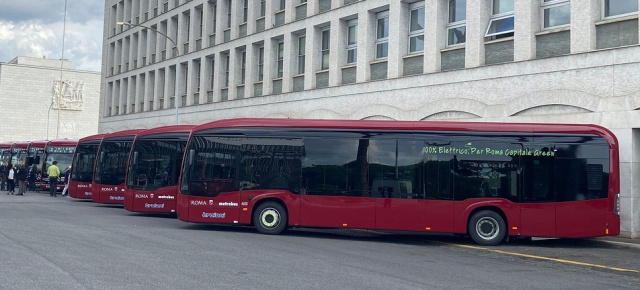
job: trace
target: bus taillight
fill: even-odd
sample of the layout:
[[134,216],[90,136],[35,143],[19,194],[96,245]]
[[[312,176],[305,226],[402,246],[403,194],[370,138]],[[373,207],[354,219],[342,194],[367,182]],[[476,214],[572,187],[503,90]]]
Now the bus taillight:
[[620,216],[620,211],[621,207],[620,202],[620,194],[616,194],[615,197],[614,209],[614,213],[618,216]]

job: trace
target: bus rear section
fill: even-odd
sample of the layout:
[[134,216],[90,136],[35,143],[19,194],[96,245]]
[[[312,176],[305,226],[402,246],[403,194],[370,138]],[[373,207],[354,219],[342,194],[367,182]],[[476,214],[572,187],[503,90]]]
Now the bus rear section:
[[41,174],[41,190],[50,190],[50,181],[46,170],[52,165],[53,161],[57,161],[57,166],[60,171],[60,176],[58,179],[58,183],[55,190],[62,191],[65,186],[65,176],[67,171],[72,164],[73,157],[78,140],[76,139],[56,139],[48,142],[45,148],[43,157],[44,161]]
[[192,222],[254,225],[260,233],[277,234],[289,227],[350,228],[467,234],[479,245],[496,245],[511,236],[579,238],[618,235],[620,223],[618,200],[619,187],[618,146],[615,136],[604,128],[592,125],[431,122],[314,120],[235,119],[218,121],[194,127],[187,146],[178,199],[178,216],[180,220]]
[[186,144],[192,125],[175,125],[155,128],[143,131],[137,134],[131,150],[131,154],[128,165],[126,189],[124,195],[124,206],[126,210],[134,212],[148,212],[171,213],[175,212],[179,177]]
[[124,198],[126,170],[130,152],[136,134],[142,130],[137,129],[135,130],[128,130],[111,133],[104,136],[99,148],[95,167],[92,185],[92,201],[97,203],[114,204],[123,204]]
[[104,134],[98,134],[96,135],[88,136],[80,139],[77,144],[73,159],[72,171],[68,189],[70,197],[80,199],[91,199],[92,195],[92,183],[96,157],[98,150]]

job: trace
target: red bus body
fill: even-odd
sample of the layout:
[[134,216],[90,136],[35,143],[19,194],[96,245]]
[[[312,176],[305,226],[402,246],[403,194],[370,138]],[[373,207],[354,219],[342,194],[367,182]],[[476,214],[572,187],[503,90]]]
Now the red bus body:
[[29,141],[21,141],[23,142],[18,142],[14,143],[12,147],[11,162],[12,163],[17,166],[20,160],[26,162],[26,160],[28,156],[28,151],[29,145],[32,143]]
[[51,166],[53,161],[57,161],[57,166],[60,171],[60,176],[58,179],[57,190],[62,191],[65,186],[65,173],[68,167],[71,166],[74,152],[78,142],[78,139],[57,139],[48,141],[48,142],[44,150],[42,171],[41,174],[41,190],[49,190],[50,186],[47,170],[49,166]]
[[[193,125],[176,125],[155,128],[139,132],[132,146],[132,153],[129,158],[124,199],[124,208],[129,211],[136,212],[149,212],[170,213],[175,212],[178,187],[177,182],[182,163],[184,147]],[[155,148],[160,146],[154,146],[154,142],[164,142],[165,151],[161,154],[152,150],[143,156],[141,152],[137,152],[145,148]],[[169,170],[168,178],[163,174],[159,174],[157,168],[163,166],[159,163],[169,163],[173,170]],[[175,143],[181,143],[176,147],[182,150],[170,151],[168,144],[178,145]],[[143,163],[150,168],[142,168]]]
[[[124,198],[126,170],[126,166],[129,156],[131,146],[135,138],[136,134],[144,130],[140,129],[134,129],[132,130],[127,130],[106,134],[103,138],[98,151],[92,184],[92,201],[97,203],[114,204],[123,204]],[[115,155],[114,159],[109,159],[105,157],[105,150],[118,143],[127,149],[108,153]],[[104,180],[104,177],[108,177],[108,180]]]
[[70,197],[80,199],[91,199],[92,195],[92,186],[93,174],[95,166],[95,157],[104,134],[96,134],[79,139],[74,155],[72,170],[72,174],[68,189]]
[[[493,139],[486,140],[486,150],[473,147],[472,142],[461,142],[459,148],[445,142],[438,144],[424,143],[424,151],[454,152],[450,162],[439,163],[444,166],[455,166],[464,162],[471,168],[507,178],[512,174],[512,183],[501,188],[508,190],[510,185],[518,195],[506,198],[489,196],[456,199],[398,198],[385,198],[382,181],[368,179],[372,191],[383,192],[382,196],[356,196],[326,195],[316,195],[279,189],[239,189],[233,175],[199,181],[198,188],[218,193],[207,196],[198,196],[182,191],[178,195],[178,218],[184,222],[255,225],[256,208],[265,202],[278,203],[286,210],[288,227],[351,228],[432,232],[466,234],[474,214],[484,211],[491,211],[501,216],[506,224],[507,236],[527,236],[576,238],[619,235],[620,223],[618,202],[620,185],[619,176],[619,151],[617,139],[608,129],[595,125],[453,122],[340,120],[244,119],[233,119],[210,122],[193,128],[185,154],[183,169],[202,166],[189,156],[200,152],[190,152],[196,136],[218,136],[216,132],[232,132],[242,138],[260,135],[266,139],[283,134],[290,139],[288,132],[312,132],[321,131],[346,133],[353,132],[386,132],[390,134],[429,134],[434,132],[464,141],[467,134],[482,141],[479,136],[490,135],[499,140],[508,135],[550,145],[537,151],[527,149],[528,143],[504,143],[511,151],[500,152],[491,148]],[[534,192],[533,185],[524,184],[523,170],[533,169],[529,175],[536,175],[535,166],[541,166],[549,159],[534,156],[554,156],[552,168],[560,171],[583,164],[580,159],[565,161],[555,155],[573,153],[577,156],[587,156],[586,152],[570,152],[578,146],[570,142],[583,142],[588,139],[599,141],[606,159],[602,164],[584,164],[589,172],[577,172],[589,177],[584,187],[596,191],[604,181],[607,185],[599,198],[574,198],[575,200],[538,202],[529,195],[525,203],[525,192]],[[525,158],[539,158],[529,163],[533,167],[508,171],[491,162],[473,161],[468,148],[478,149],[483,154],[516,159],[524,165]],[[560,200],[565,193],[560,186],[571,187],[566,181],[554,179],[554,189],[540,189],[539,192],[553,192],[552,198]],[[454,177],[464,181],[470,174],[456,168],[447,167],[444,171],[436,168],[436,174],[459,170]],[[386,190],[398,192],[404,181],[397,179],[391,181]],[[398,141],[395,141],[396,175],[398,177]],[[562,144],[552,141],[555,137],[570,140]],[[232,141],[217,143],[222,148],[232,145]],[[332,168],[309,163],[307,168]],[[185,178],[186,171],[182,171],[181,184],[192,179]],[[447,186],[464,186],[453,179]],[[367,161],[368,171],[374,171],[373,162]],[[307,154],[309,148],[303,147],[301,160]],[[301,140],[307,141],[304,133],[297,133]],[[384,152],[393,160],[393,150]],[[534,177],[540,180],[541,185],[546,177]],[[494,168],[486,168],[487,164],[494,164]],[[431,163],[426,159],[420,166]],[[301,146],[290,142],[290,147]],[[497,193],[495,188],[486,191]],[[246,169],[240,166],[239,172]],[[388,168],[394,167],[392,162]],[[604,174],[598,173],[599,168]]]

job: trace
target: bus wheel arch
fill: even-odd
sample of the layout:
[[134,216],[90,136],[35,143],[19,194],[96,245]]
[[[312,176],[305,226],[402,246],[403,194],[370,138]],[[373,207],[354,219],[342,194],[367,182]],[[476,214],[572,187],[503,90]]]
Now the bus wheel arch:
[[288,227],[288,212],[286,207],[283,202],[277,199],[266,199],[258,202],[254,207],[252,214],[252,223],[259,233],[276,235],[279,234]]
[[473,210],[469,215],[467,225],[467,232],[474,242],[484,246],[495,246],[508,239],[508,229],[506,215],[500,209],[493,207],[484,207]]

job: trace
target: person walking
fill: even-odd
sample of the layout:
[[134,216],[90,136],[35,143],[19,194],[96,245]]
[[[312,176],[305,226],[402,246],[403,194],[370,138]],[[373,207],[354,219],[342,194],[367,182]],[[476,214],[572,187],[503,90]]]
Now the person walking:
[[65,186],[62,192],[62,196],[68,196],[67,192],[69,185],[69,181],[71,177],[71,171],[72,165],[68,166],[65,172],[64,177]]
[[16,179],[18,183],[18,191],[17,195],[23,195],[26,191],[26,182],[28,174],[27,173],[27,169],[25,165],[23,160],[20,160],[18,165],[16,168],[16,174],[15,172]]
[[[36,191],[36,186],[35,184],[37,173],[37,168],[35,163],[33,164],[32,164],[28,171],[28,184],[29,182],[28,190],[32,191]],[[39,190],[37,191],[38,193],[39,191]]]
[[6,190],[6,183],[7,167],[7,163],[6,161],[1,164],[0,165],[0,190]]
[[58,179],[60,175],[60,171],[58,167],[57,166],[57,161],[53,160],[52,165],[47,168],[47,173],[49,177],[50,189],[50,196],[52,197],[56,197],[57,191],[56,193],[57,189]]
[[8,164],[7,179],[7,195],[11,194],[11,195],[15,194],[14,189],[15,191],[15,166],[11,163]]

